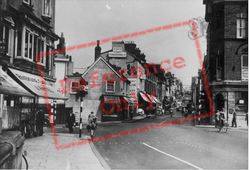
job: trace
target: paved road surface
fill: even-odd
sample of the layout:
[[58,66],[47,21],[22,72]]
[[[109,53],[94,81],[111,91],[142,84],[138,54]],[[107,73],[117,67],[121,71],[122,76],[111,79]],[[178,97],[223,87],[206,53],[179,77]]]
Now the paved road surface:
[[[182,125],[173,125],[166,127],[151,130],[149,132],[133,134],[127,136],[115,138],[101,142],[94,143],[96,148],[112,169],[193,169],[248,169],[248,132],[243,130],[229,130],[228,133],[218,133],[216,129],[212,128],[199,128],[191,126],[191,123],[186,123]],[[131,129],[148,125],[153,123],[165,121],[170,119],[169,116],[164,116],[154,119],[147,119],[134,123],[111,124],[101,125],[97,131],[97,136],[99,136],[116,132],[127,129]]]

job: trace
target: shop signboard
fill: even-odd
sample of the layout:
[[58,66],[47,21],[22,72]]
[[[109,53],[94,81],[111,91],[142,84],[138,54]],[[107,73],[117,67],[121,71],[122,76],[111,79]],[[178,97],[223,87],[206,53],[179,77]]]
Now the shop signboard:
[[48,81],[46,81],[43,77],[36,75],[35,75],[18,70],[12,69],[9,70],[22,82],[22,83],[34,93],[38,96],[42,97],[55,98],[55,99],[58,98],[58,99],[63,98],[62,95],[60,95],[54,87],[54,82]]
[[126,58],[127,54],[126,56],[126,52],[121,52],[117,51],[119,52],[115,51],[111,51],[113,52],[109,52],[108,56],[109,54],[109,57],[114,58]]

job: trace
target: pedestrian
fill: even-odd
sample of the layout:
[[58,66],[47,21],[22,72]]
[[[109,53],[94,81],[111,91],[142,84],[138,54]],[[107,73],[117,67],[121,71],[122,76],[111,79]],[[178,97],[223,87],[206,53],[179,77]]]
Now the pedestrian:
[[225,119],[225,115],[223,110],[222,109],[219,113],[219,121],[220,127],[221,129],[224,125]]
[[75,122],[75,117],[72,112],[71,112],[67,118],[68,127],[69,129],[69,133],[73,133],[73,126]]
[[236,111],[234,107],[233,109],[233,113],[232,111],[233,116],[232,121],[232,126],[230,127],[237,127],[237,122],[236,118],[237,120]]
[[219,119],[220,111],[218,109],[215,115],[215,128],[217,128],[219,124]]
[[43,127],[45,118],[44,113],[41,109],[37,112],[36,118],[36,122],[37,132],[39,136],[42,136],[43,134]]
[[91,126],[93,123],[93,122],[97,123],[96,122],[97,117],[95,116],[93,111],[89,114],[88,119],[88,121],[87,130],[90,131]]

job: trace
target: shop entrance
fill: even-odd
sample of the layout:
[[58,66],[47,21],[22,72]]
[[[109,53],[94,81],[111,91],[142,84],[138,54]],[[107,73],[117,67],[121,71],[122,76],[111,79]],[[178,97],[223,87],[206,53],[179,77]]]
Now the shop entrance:
[[225,108],[225,101],[224,96],[220,93],[216,95],[215,98],[215,111],[219,110],[223,110],[221,109]]

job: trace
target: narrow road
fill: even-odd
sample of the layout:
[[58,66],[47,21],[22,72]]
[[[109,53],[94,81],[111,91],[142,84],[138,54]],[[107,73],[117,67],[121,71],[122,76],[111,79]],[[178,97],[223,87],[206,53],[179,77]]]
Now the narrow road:
[[[174,125],[150,130],[148,132],[132,134],[125,136],[115,138],[101,142],[94,142],[96,148],[112,169],[191,169],[248,169],[248,132],[243,130],[229,130],[228,133],[218,133],[216,129],[212,128],[199,128],[191,126],[191,123],[186,123],[181,125]],[[170,119],[169,116],[162,116],[155,119],[147,119],[132,123],[113,124],[101,125],[97,131],[97,136],[108,134],[124,130],[147,126],[153,123],[159,123]],[[179,115],[176,112],[175,115]]]

